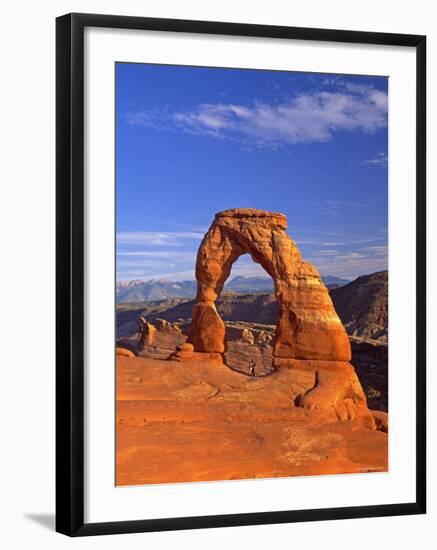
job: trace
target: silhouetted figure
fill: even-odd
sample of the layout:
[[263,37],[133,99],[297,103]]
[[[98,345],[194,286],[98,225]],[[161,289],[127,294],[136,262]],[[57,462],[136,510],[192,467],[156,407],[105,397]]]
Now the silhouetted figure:
[[256,363],[252,358],[249,363],[249,367],[250,375],[252,376],[256,376],[255,371]]

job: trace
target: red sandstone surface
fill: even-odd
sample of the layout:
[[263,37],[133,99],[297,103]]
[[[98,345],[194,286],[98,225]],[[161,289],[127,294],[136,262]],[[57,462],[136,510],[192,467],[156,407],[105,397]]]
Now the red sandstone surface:
[[122,356],[117,357],[116,485],[122,485],[280,477],[307,475],[374,472],[387,470],[387,433],[369,428],[363,420],[347,418],[347,409],[343,420],[338,420],[338,414],[333,407],[326,409],[311,409],[295,406],[295,400],[314,384],[314,370],[298,360],[294,367],[283,367],[268,377],[252,377],[232,371],[218,360],[181,362]]

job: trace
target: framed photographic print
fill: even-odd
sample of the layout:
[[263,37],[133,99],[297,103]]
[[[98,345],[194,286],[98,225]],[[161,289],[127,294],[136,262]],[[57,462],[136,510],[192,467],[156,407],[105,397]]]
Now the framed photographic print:
[[425,513],[425,37],[421,36],[69,13],[57,19],[57,531],[74,536]]

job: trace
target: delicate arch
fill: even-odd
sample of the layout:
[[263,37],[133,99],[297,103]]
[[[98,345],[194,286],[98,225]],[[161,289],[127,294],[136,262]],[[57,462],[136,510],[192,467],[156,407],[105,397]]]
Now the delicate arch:
[[287,359],[311,359],[341,361],[349,361],[351,357],[349,339],[336,313],[328,292],[317,271],[310,263],[303,260],[296,244],[286,233],[287,219],[283,214],[251,209],[231,209],[216,214],[214,221],[199,247],[196,264],[197,295],[192,315],[190,340],[196,351],[223,353],[225,349],[225,326],[216,309],[215,303],[222,291],[233,264],[242,254],[249,253],[254,261],[260,264],[273,279],[278,307],[278,314],[273,354],[276,364],[286,364]]

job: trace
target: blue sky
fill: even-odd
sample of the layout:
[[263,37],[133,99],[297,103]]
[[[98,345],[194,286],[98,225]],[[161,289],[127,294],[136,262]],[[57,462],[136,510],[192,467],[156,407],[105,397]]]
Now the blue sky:
[[[298,244],[305,259],[310,260],[322,274],[349,278],[387,268],[387,132],[388,80],[382,77],[344,76],[323,74],[117,63],[116,68],[116,218],[117,280],[164,278],[172,280],[192,279],[197,249],[216,212],[229,208],[250,207],[282,212],[288,216],[288,232]],[[245,254],[235,263],[231,275],[256,275],[266,273]]]

